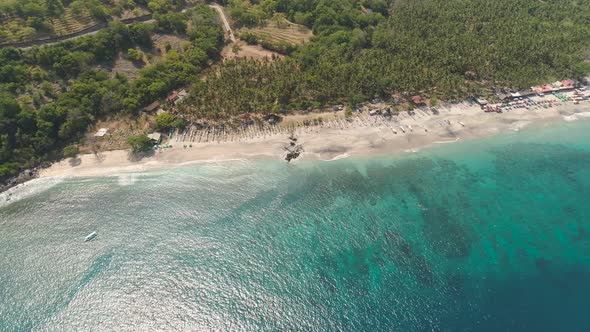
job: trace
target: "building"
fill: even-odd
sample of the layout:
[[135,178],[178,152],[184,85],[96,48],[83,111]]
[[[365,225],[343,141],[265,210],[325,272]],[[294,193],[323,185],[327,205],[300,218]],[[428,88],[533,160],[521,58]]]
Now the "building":
[[147,135],[149,139],[150,139],[153,144],[160,144],[162,141],[162,135],[159,133],[154,133]]
[[279,115],[273,114],[269,115],[266,118],[268,122],[269,123],[274,125],[275,124],[276,124],[283,120],[282,119]]
[[420,96],[416,95],[414,96],[412,96],[411,99],[412,103],[416,106],[426,106],[426,103]]
[[532,89],[525,89],[517,92],[517,93],[519,96],[517,97],[527,97],[535,95],[535,91]]
[[188,94],[188,92],[184,89],[183,89],[178,92],[178,98],[175,102],[175,104],[177,104],[181,102]]
[[488,101],[486,99],[482,98],[476,98],[475,100],[479,105],[483,107],[484,106],[488,104]]
[[148,112],[152,112],[157,109],[160,105],[158,101],[156,101],[152,103],[143,108],[144,111]]
[[174,104],[179,98],[178,92],[174,91],[166,98],[166,101],[170,104]]
[[576,83],[572,80],[567,79],[561,81],[561,85],[562,85],[560,90],[565,91],[567,91],[575,89],[575,87]]
[[537,88],[537,91],[533,86],[533,89],[528,89],[510,93],[503,93],[497,94],[497,96],[500,100],[504,102],[508,102],[514,100],[525,97],[528,97],[534,95],[535,93],[539,93]]
[[96,137],[103,137],[107,134],[108,130],[108,128],[101,128],[93,135]]
[[558,91],[570,91],[575,89],[576,83],[575,81],[567,79],[561,81],[557,81],[551,84],[545,84],[541,86],[536,86],[531,88],[532,91],[538,95],[547,94]]

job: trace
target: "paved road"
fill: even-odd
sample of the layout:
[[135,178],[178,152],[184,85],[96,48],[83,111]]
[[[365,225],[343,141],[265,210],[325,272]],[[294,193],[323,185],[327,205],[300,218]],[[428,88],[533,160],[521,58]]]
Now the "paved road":
[[215,9],[218,13],[222,21],[224,26],[224,30],[229,33],[229,34],[231,41],[235,43],[237,41],[232,30],[230,25],[221,6],[217,4],[211,4],[210,7]]

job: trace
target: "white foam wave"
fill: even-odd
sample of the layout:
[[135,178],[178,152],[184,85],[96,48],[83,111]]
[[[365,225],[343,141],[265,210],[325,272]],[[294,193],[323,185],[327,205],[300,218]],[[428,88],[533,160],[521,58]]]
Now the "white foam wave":
[[129,186],[134,184],[137,182],[139,175],[138,173],[124,173],[119,175],[118,176],[118,184],[121,186]]
[[64,177],[49,177],[47,178],[40,178],[32,180],[14,187],[4,192],[0,193],[0,207],[5,206],[29,197],[36,195],[45,191],[64,181]]
[[518,121],[512,124],[511,123],[510,129],[514,131],[519,131],[524,128],[532,122],[529,121]]
[[590,112],[580,112],[582,113],[578,113],[568,116],[563,116],[563,119],[568,122],[577,121],[584,118],[590,118]]
[[455,140],[443,141],[436,141],[433,143],[438,144],[445,144],[454,143],[460,140],[460,139],[458,136]]
[[333,159],[321,160],[324,161],[334,161],[342,159],[345,159],[350,157],[350,154],[346,153],[345,153],[338,155],[332,158]]

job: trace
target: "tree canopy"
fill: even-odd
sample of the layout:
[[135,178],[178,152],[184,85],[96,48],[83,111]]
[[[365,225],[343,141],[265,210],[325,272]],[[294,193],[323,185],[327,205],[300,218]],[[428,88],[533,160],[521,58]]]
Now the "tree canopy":
[[134,135],[129,137],[128,139],[128,143],[131,148],[132,153],[139,153],[148,151],[151,147],[152,146],[150,138],[146,135],[144,134],[140,134],[142,135]]
[[[580,79],[590,72],[590,63],[584,61],[590,49],[590,3],[586,1],[568,0],[531,1],[527,0],[375,0],[335,0],[331,1],[277,0],[258,1],[232,0],[228,2],[231,17],[241,25],[250,25],[282,13],[290,20],[311,28],[315,34],[311,42],[299,47],[286,59],[262,62],[247,60],[226,61],[215,75],[210,75],[204,83],[195,86],[193,98],[197,114],[205,116],[225,116],[242,112],[270,112],[285,108],[295,108],[338,101],[357,101],[398,92],[425,92],[446,100],[484,93],[494,87],[526,88],[545,81],[566,78]],[[253,16],[257,19],[243,19]]]
[[216,13],[206,6],[202,5],[181,14],[181,19],[190,27],[186,33],[189,42],[185,43],[181,53],[140,70],[138,78],[131,82],[123,75],[114,75],[97,68],[97,64],[112,64],[120,53],[127,53],[129,49],[151,47],[150,33],[154,29],[167,33],[173,33],[157,23],[153,24],[135,24],[128,26],[112,21],[107,28],[93,35],[54,45],[23,50],[12,48],[0,48],[0,180],[12,175],[21,170],[61,156],[63,148],[78,139],[96,119],[112,114],[123,113],[134,114],[147,104],[164,96],[174,88],[188,84],[196,80],[198,75],[219,52],[223,44],[223,33],[216,20]]

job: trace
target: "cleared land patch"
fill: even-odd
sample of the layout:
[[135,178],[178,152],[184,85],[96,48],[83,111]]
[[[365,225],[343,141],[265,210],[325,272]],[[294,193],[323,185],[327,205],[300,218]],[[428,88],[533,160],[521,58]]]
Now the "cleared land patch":
[[260,41],[266,41],[274,43],[284,42],[295,45],[300,45],[308,42],[313,35],[311,31],[304,26],[295,24],[285,20],[278,23],[277,22],[267,21],[266,26],[253,28],[243,28],[238,31],[240,36],[249,33],[254,35]]

